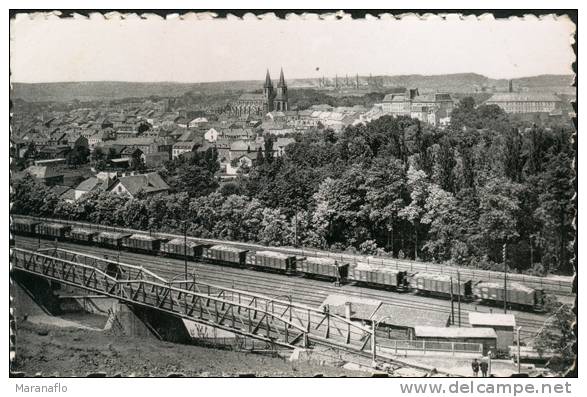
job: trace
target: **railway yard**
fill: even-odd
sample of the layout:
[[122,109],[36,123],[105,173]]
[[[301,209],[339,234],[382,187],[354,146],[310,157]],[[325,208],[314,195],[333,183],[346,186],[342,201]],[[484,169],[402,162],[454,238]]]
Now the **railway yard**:
[[[451,311],[450,301],[407,293],[373,289],[350,284],[338,286],[331,283],[299,276],[286,276],[281,274],[262,272],[198,262],[188,262],[188,274],[195,274],[197,279],[208,283],[220,285],[245,291],[259,293],[269,296],[290,296],[294,302],[317,307],[331,294],[342,294],[353,297],[375,299],[397,307],[418,308],[450,315]],[[66,249],[82,251],[89,254],[119,258],[120,262],[139,265],[167,279],[176,278],[184,273],[184,260],[90,246],[83,246],[68,242],[59,242],[58,246]],[[521,327],[521,341],[529,342],[543,326],[546,317],[542,314],[515,310],[507,310],[515,315],[517,324]],[[486,306],[473,303],[461,302],[460,323],[463,327],[468,326],[468,312],[502,313],[504,308]],[[15,246],[28,249],[39,249],[39,240],[31,237],[15,236]],[[56,243],[40,239],[41,247],[54,247]],[[455,324],[459,324],[458,309],[455,313]]]
[[[511,359],[524,347],[524,359],[541,361],[545,358],[533,348],[535,338],[546,328],[549,315],[545,308],[548,300],[555,299],[566,304],[574,304],[571,279],[562,277],[544,278],[399,260],[305,250],[288,247],[267,247],[239,242],[202,239],[176,235],[107,227],[99,225],[25,217],[12,222],[15,267],[20,271],[81,288],[82,296],[88,291],[119,299],[119,303],[151,307],[157,318],[170,314],[184,320],[180,328],[170,325],[154,326],[146,316],[137,321],[161,339],[174,340],[187,331],[189,341],[208,341],[211,335],[198,329],[202,326],[214,328],[212,340],[217,343],[216,329],[229,331],[229,339],[238,334],[259,339],[274,347],[293,348],[302,341],[302,347],[317,351],[332,349],[362,361],[361,368],[368,371],[370,366],[363,361],[372,354],[370,364],[379,367],[384,362],[414,371],[411,376],[438,370],[447,374],[467,374],[468,358],[486,356],[498,359],[495,369],[504,364],[502,375],[512,374]],[[265,302],[261,320],[256,320],[258,303]],[[107,310],[110,323],[114,312],[118,310],[113,306]],[[235,327],[235,312],[233,306],[237,307],[240,326]],[[101,273],[103,282],[92,276],[96,271]],[[222,324],[228,314],[233,325]],[[453,358],[443,362],[438,355]],[[194,295],[188,299],[186,293],[192,290]],[[164,306],[168,295],[171,306]],[[244,318],[240,309],[249,312]]]

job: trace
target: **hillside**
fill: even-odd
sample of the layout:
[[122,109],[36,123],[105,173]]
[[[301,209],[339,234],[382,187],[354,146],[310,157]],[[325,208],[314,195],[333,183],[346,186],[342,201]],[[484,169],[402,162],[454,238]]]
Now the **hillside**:
[[[56,101],[60,102],[106,100],[112,100],[132,97],[143,98],[152,96],[167,97],[177,97],[189,92],[193,94],[213,94],[256,90],[262,86],[262,80],[257,81],[239,81],[191,83],[157,82],[150,83],[132,82],[74,82],[52,83],[13,83],[11,98],[34,102]],[[383,76],[359,76],[359,83],[364,88],[371,83],[369,90],[383,92],[392,87],[418,87],[422,93],[440,91],[455,93],[473,93],[488,89],[503,91],[507,89],[508,81],[504,79],[498,80],[472,73],[429,76],[417,75]],[[571,86],[574,77],[570,75],[542,75],[513,80],[514,88],[524,91],[540,91],[573,94],[574,90]],[[319,79],[306,78],[288,80],[290,88],[319,88]],[[334,86],[334,78],[326,78],[327,83]],[[339,84],[343,84],[346,78],[339,77]]]

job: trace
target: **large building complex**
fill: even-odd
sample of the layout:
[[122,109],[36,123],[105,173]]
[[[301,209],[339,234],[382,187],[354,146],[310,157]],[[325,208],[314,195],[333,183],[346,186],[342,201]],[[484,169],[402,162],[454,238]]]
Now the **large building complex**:
[[381,107],[384,114],[390,114],[394,116],[408,116],[430,124],[435,125],[448,118],[454,107],[454,99],[447,93],[437,93],[424,95],[420,95],[418,89],[408,89],[398,88],[385,96],[382,102]]
[[543,93],[517,93],[509,92],[495,94],[484,103],[487,105],[496,105],[503,109],[506,113],[550,113],[559,109],[562,102],[560,98],[553,94]]

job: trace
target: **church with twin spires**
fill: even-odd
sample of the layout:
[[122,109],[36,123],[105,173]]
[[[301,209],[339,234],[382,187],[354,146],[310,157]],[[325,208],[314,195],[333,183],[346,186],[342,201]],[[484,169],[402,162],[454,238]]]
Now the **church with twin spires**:
[[238,100],[231,105],[231,110],[236,116],[257,115],[262,115],[274,111],[289,111],[287,85],[284,76],[283,69],[281,69],[279,81],[275,88],[273,84],[268,69],[267,71],[262,94],[253,93],[249,93],[241,95]]

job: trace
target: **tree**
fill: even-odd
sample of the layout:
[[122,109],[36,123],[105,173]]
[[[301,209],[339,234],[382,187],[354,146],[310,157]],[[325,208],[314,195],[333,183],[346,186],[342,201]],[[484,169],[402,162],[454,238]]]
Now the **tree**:
[[401,210],[399,214],[400,216],[408,221],[412,224],[414,235],[414,254],[416,260],[418,257],[418,238],[420,222],[421,218],[424,213],[424,207],[427,195],[428,187],[427,175],[423,171],[410,167],[407,173],[407,188],[410,194],[410,201],[409,205]]
[[522,182],[522,174],[525,163],[525,159],[522,150],[522,136],[516,127],[505,134],[504,146],[503,148],[504,168],[506,177],[507,177],[514,182]]
[[365,202],[361,211],[365,212],[370,221],[373,222],[374,228],[383,229],[386,238],[383,241],[384,245],[393,253],[395,251],[394,242],[394,233],[399,215],[400,210],[405,207],[406,183],[406,179],[405,170],[402,162],[396,159],[389,161],[378,157],[373,163],[367,172],[364,184],[365,194]]
[[437,185],[431,184],[428,188],[427,197],[424,206],[425,212],[422,218],[421,222],[430,226],[428,233],[428,238],[424,248],[431,256],[437,260],[445,261],[450,259],[463,260],[459,256],[463,247],[459,244],[463,242],[463,228],[465,221],[459,214],[459,204],[457,200],[451,193],[444,190]]
[[217,151],[213,147],[203,153],[195,151],[193,156],[187,160],[181,159],[177,159],[170,170],[169,184],[178,192],[186,192],[190,197],[194,197],[206,195],[212,192],[219,186],[215,176],[219,169],[219,164],[217,160]]
[[480,201],[479,206],[480,211],[479,226],[482,237],[485,242],[487,251],[485,252],[496,262],[501,262],[501,248],[503,244],[512,243],[516,241],[519,236],[518,227],[518,223],[520,212],[520,202],[519,198],[523,190],[523,186],[503,178],[496,178],[491,181],[479,191],[479,197]]
[[547,362],[546,366],[556,371],[564,373],[570,369],[576,358],[573,348],[577,340],[573,330],[573,325],[576,321],[576,317],[571,308],[567,305],[554,301],[550,301],[547,306],[549,316],[535,338],[534,346],[540,355],[546,352],[552,352],[556,355]]

